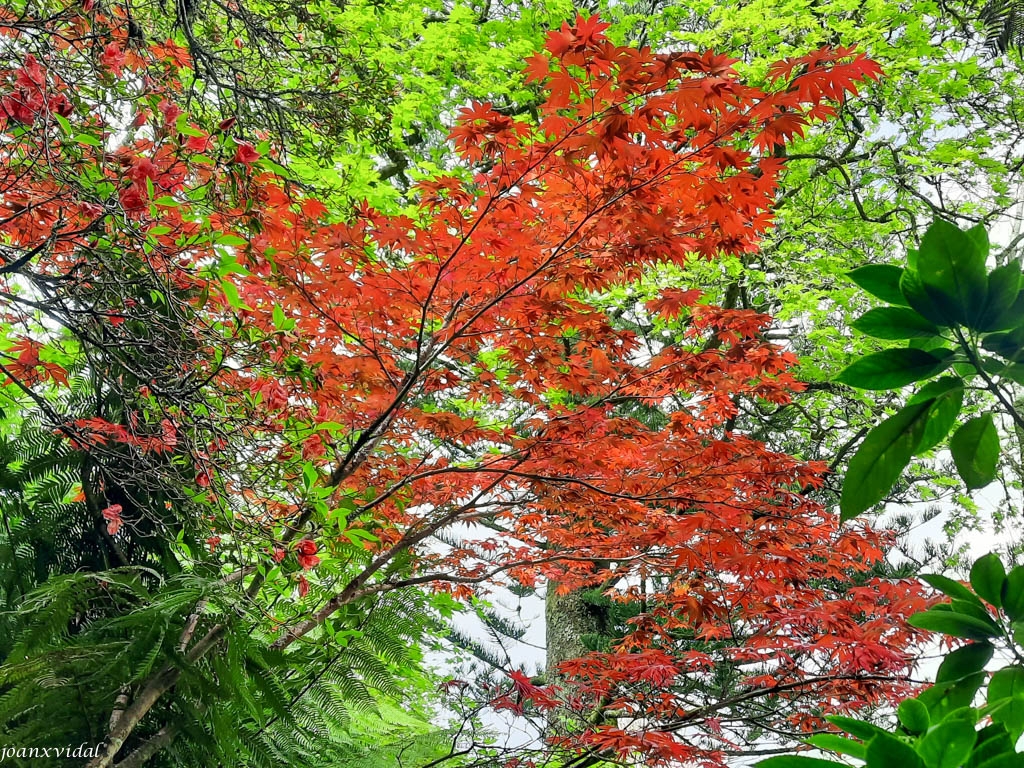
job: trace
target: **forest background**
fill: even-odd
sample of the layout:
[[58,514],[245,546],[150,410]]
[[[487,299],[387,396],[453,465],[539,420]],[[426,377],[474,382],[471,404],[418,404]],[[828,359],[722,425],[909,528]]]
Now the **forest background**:
[[[744,764],[836,730],[828,716],[865,716],[914,692],[914,666],[933,629],[986,644],[994,635],[906,620],[935,601],[918,573],[964,569],[964,531],[1012,531],[1019,522],[1022,455],[1016,336],[989,342],[1005,362],[983,369],[980,334],[1015,327],[972,315],[871,315],[880,298],[905,309],[891,272],[845,274],[864,265],[894,269],[930,252],[922,239],[934,219],[993,236],[980,258],[1017,299],[1021,177],[1020,18],[1013,5],[882,1],[625,5],[179,2],[125,3],[11,3],[0,12],[3,354],[0,725],[10,745],[102,744],[91,765],[455,765]],[[951,367],[964,384],[925,391],[926,419],[975,425],[946,452],[943,436],[878,450],[871,427],[916,405],[902,387]],[[504,650],[525,632],[500,603],[545,599],[546,669],[518,670]],[[1012,647],[1016,607],[972,580],[973,589],[1009,622],[1000,636]],[[964,358],[941,358],[941,327]],[[887,362],[865,385],[862,361]],[[494,723],[529,734],[510,741]],[[426,658],[461,664],[438,673]]]

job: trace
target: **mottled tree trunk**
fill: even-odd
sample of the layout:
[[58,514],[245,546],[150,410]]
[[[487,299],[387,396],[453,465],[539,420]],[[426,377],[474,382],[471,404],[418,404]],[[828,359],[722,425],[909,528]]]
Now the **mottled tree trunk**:
[[545,615],[546,625],[546,682],[557,682],[557,667],[559,663],[585,655],[589,650],[583,642],[584,636],[608,634],[607,611],[601,606],[595,605],[586,599],[587,590],[578,590],[563,594],[557,594],[557,584],[550,583],[547,590]]
[[[546,635],[546,661],[545,682],[559,686],[564,685],[564,678],[556,672],[559,663],[586,655],[590,650],[584,642],[586,636],[609,636],[611,628],[608,607],[593,604],[588,598],[588,590],[578,590],[563,594],[557,594],[557,583],[548,583],[545,611]],[[607,701],[593,701],[589,712],[571,711],[561,708],[553,709],[548,716],[548,730],[554,734],[578,731],[582,727],[599,724],[606,720]]]

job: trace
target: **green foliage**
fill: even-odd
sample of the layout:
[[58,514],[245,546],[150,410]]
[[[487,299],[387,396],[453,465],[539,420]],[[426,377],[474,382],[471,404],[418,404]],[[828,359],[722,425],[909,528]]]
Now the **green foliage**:
[[[968,637],[977,641],[959,648],[945,657],[933,686],[898,705],[898,724],[891,732],[853,718],[831,717],[829,721],[854,739],[831,734],[814,736],[805,742],[811,747],[853,757],[871,768],[1000,768],[1024,765],[1024,753],[1017,753],[1015,745],[1024,732],[1024,673],[1020,619],[1006,610],[1004,603],[1010,578],[1017,584],[1024,576],[1024,566],[1016,566],[1007,574],[998,556],[991,554],[978,559],[972,569],[970,587],[935,573],[922,578],[953,600],[936,605],[911,619],[914,625],[956,637]],[[845,764],[801,755],[778,756],[757,763],[758,768],[820,768]],[[984,669],[998,646],[1011,654],[1016,662],[994,672],[986,687]],[[984,705],[975,699],[984,688]]]
[[[980,226],[965,231],[939,219],[928,230],[899,279],[899,288],[908,305],[880,308],[870,311],[852,327],[879,338],[898,339],[932,337],[927,350],[914,346],[883,350],[853,362],[835,380],[857,388],[878,390],[899,389],[911,383],[929,379],[952,367],[955,374],[923,385],[897,414],[872,429],[851,460],[841,499],[841,515],[844,520],[858,515],[885,498],[914,456],[928,452],[945,440],[961,412],[964,391],[970,388],[988,393],[1007,416],[1019,424],[1024,423],[1003,386],[1018,379],[1014,362],[1024,346],[1024,306],[1020,302],[1020,267],[1015,261],[987,272],[985,262],[989,250],[987,234]],[[986,413],[962,423],[949,440],[949,448],[959,475],[969,490],[985,487],[996,478],[1001,443],[993,414]],[[894,270],[851,271],[850,278],[869,289],[893,297]],[[992,331],[1009,327],[1011,331]]]

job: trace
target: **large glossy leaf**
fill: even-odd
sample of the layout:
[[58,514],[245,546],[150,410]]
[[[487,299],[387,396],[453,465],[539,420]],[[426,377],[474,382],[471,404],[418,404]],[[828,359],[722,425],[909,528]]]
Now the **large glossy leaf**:
[[948,654],[941,663],[935,679],[936,683],[959,680],[976,673],[980,672],[991,659],[995,648],[987,642],[981,641],[964,646]]
[[928,768],[959,768],[971,753],[977,738],[977,734],[973,725],[967,722],[954,720],[941,723],[927,731],[916,749]]
[[1024,328],[1017,327],[1012,330],[987,334],[981,341],[982,349],[995,353],[1010,361],[1019,362],[1024,358]]
[[1000,557],[994,553],[989,553],[975,560],[972,566],[970,574],[971,586],[978,595],[996,607],[1002,606],[1002,593],[1006,577],[1006,573]]
[[1024,318],[1011,311],[1019,292],[1021,274],[1019,262],[1014,261],[993,270],[988,276],[987,298],[984,309],[981,313],[976,324],[977,329],[983,331],[995,331],[1016,327]]
[[988,279],[983,252],[976,237],[976,233],[968,234],[949,222],[937,219],[928,229],[922,239],[917,260],[917,272],[922,284],[929,293],[949,302],[948,306],[952,313],[952,319],[969,325],[978,319],[978,315],[984,310],[988,289]]
[[1002,701],[1002,705],[990,712],[993,722],[1002,723],[1010,735],[1011,740],[1016,741],[1024,732],[1024,668],[1014,666],[999,670],[991,678],[988,690],[988,704],[993,705]]
[[937,590],[950,597],[974,602],[981,606],[979,598],[968,588],[959,582],[940,574],[922,574],[919,578]]
[[826,717],[827,721],[853,736],[866,742],[880,734],[886,733],[883,729],[871,723],[845,716],[835,715]]
[[900,279],[903,273],[903,269],[893,265],[868,265],[846,272],[847,276],[860,287],[875,296],[890,304],[907,305],[906,301],[900,290]]
[[911,626],[952,636],[978,640],[983,640],[999,636],[1001,631],[994,623],[985,621],[974,616],[947,611],[941,611],[929,610],[915,615],[909,618],[908,622]]
[[932,722],[939,722],[958,710],[971,706],[978,691],[987,679],[986,673],[980,671],[957,680],[937,683],[919,694],[917,698],[928,707]]
[[915,451],[918,455],[929,451],[945,439],[956,422],[962,408],[964,393],[962,381],[953,375],[925,384],[918,393],[909,400],[907,404],[911,404],[934,398],[934,402],[928,414],[928,420],[920,443]]
[[905,742],[887,733],[883,733],[876,736],[869,742],[866,752],[867,763],[870,768],[924,768],[924,763],[912,747]]
[[1024,754],[1010,753],[1004,753],[990,758],[981,763],[977,764],[977,768],[1024,768]]
[[950,449],[958,472],[968,488],[972,490],[986,486],[995,479],[1000,447],[998,436],[991,413],[986,413],[963,424],[954,434],[950,441]]
[[754,764],[759,768],[836,768],[836,766],[844,766],[843,763],[799,755],[783,755],[769,758]]
[[1001,603],[1004,611],[1014,622],[1024,618],[1024,566],[1015,566],[1007,575],[1001,589]]
[[834,734],[817,734],[805,740],[807,744],[814,746],[820,749],[832,751],[840,754],[844,754],[861,759],[865,757],[865,745],[861,742]]
[[921,733],[927,730],[930,724],[930,716],[927,708],[921,701],[913,699],[907,699],[900,703],[897,712],[900,723],[911,733]]
[[896,389],[911,383],[934,376],[949,366],[952,353],[948,350],[937,350],[933,352],[909,348],[885,350],[868,355],[856,361],[845,369],[836,377],[836,381],[858,388],[872,390]]
[[893,486],[919,446],[928,422],[928,413],[933,401],[929,400],[907,406],[871,430],[849,463],[843,485],[840,502],[841,519],[845,521],[863,512],[881,500]]
[[958,323],[957,314],[950,299],[935,295],[925,287],[916,269],[907,268],[903,273],[900,280],[900,290],[907,304],[928,320],[941,327],[952,327]]
[[978,768],[987,761],[995,757],[1006,754],[1012,754],[1014,750],[1014,745],[1008,733],[1003,725],[999,723],[991,723],[979,731],[975,747],[967,764],[968,768]]
[[909,307],[883,307],[870,310],[851,324],[854,329],[869,336],[880,339],[895,340],[932,337],[939,333],[939,328]]

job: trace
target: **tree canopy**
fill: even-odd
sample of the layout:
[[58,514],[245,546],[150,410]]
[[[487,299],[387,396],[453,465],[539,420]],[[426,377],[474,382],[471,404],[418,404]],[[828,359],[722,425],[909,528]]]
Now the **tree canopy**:
[[[710,765],[812,745],[877,762],[882,751],[952,768],[981,750],[974,723],[991,716],[986,759],[1013,752],[1016,665],[994,675],[987,710],[971,710],[981,665],[953,678],[964,719],[915,690],[914,666],[932,631],[974,640],[957,659],[995,641],[1015,649],[1017,570],[981,560],[968,588],[943,575],[913,579],[918,567],[953,565],[954,539],[912,551],[913,518],[859,520],[879,503],[942,500],[952,533],[977,510],[970,491],[1003,481],[993,520],[1006,523],[1019,504],[1021,291],[1014,220],[1021,167],[1012,11],[880,2],[603,7],[603,17],[558,4],[232,3],[16,3],[0,12],[0,292],[3,302],[0,533],[0,727],[15,750],[90,744],[87,766],[196,765]],[[495,658],[461,629],[470,611],[513,639],[520,631],[487,601],[540,592],[547,598],[548,669],[538,672]],[[437,672],[433,657],[463,654],[492,668],[467,680]],[[496,716],[529,723],[537,737],[522,745],[493,732]],[[890,733],[863,714],[900,701],[902,732]],[[987,229],[1011,223],[1005,249],[990,249]]]

